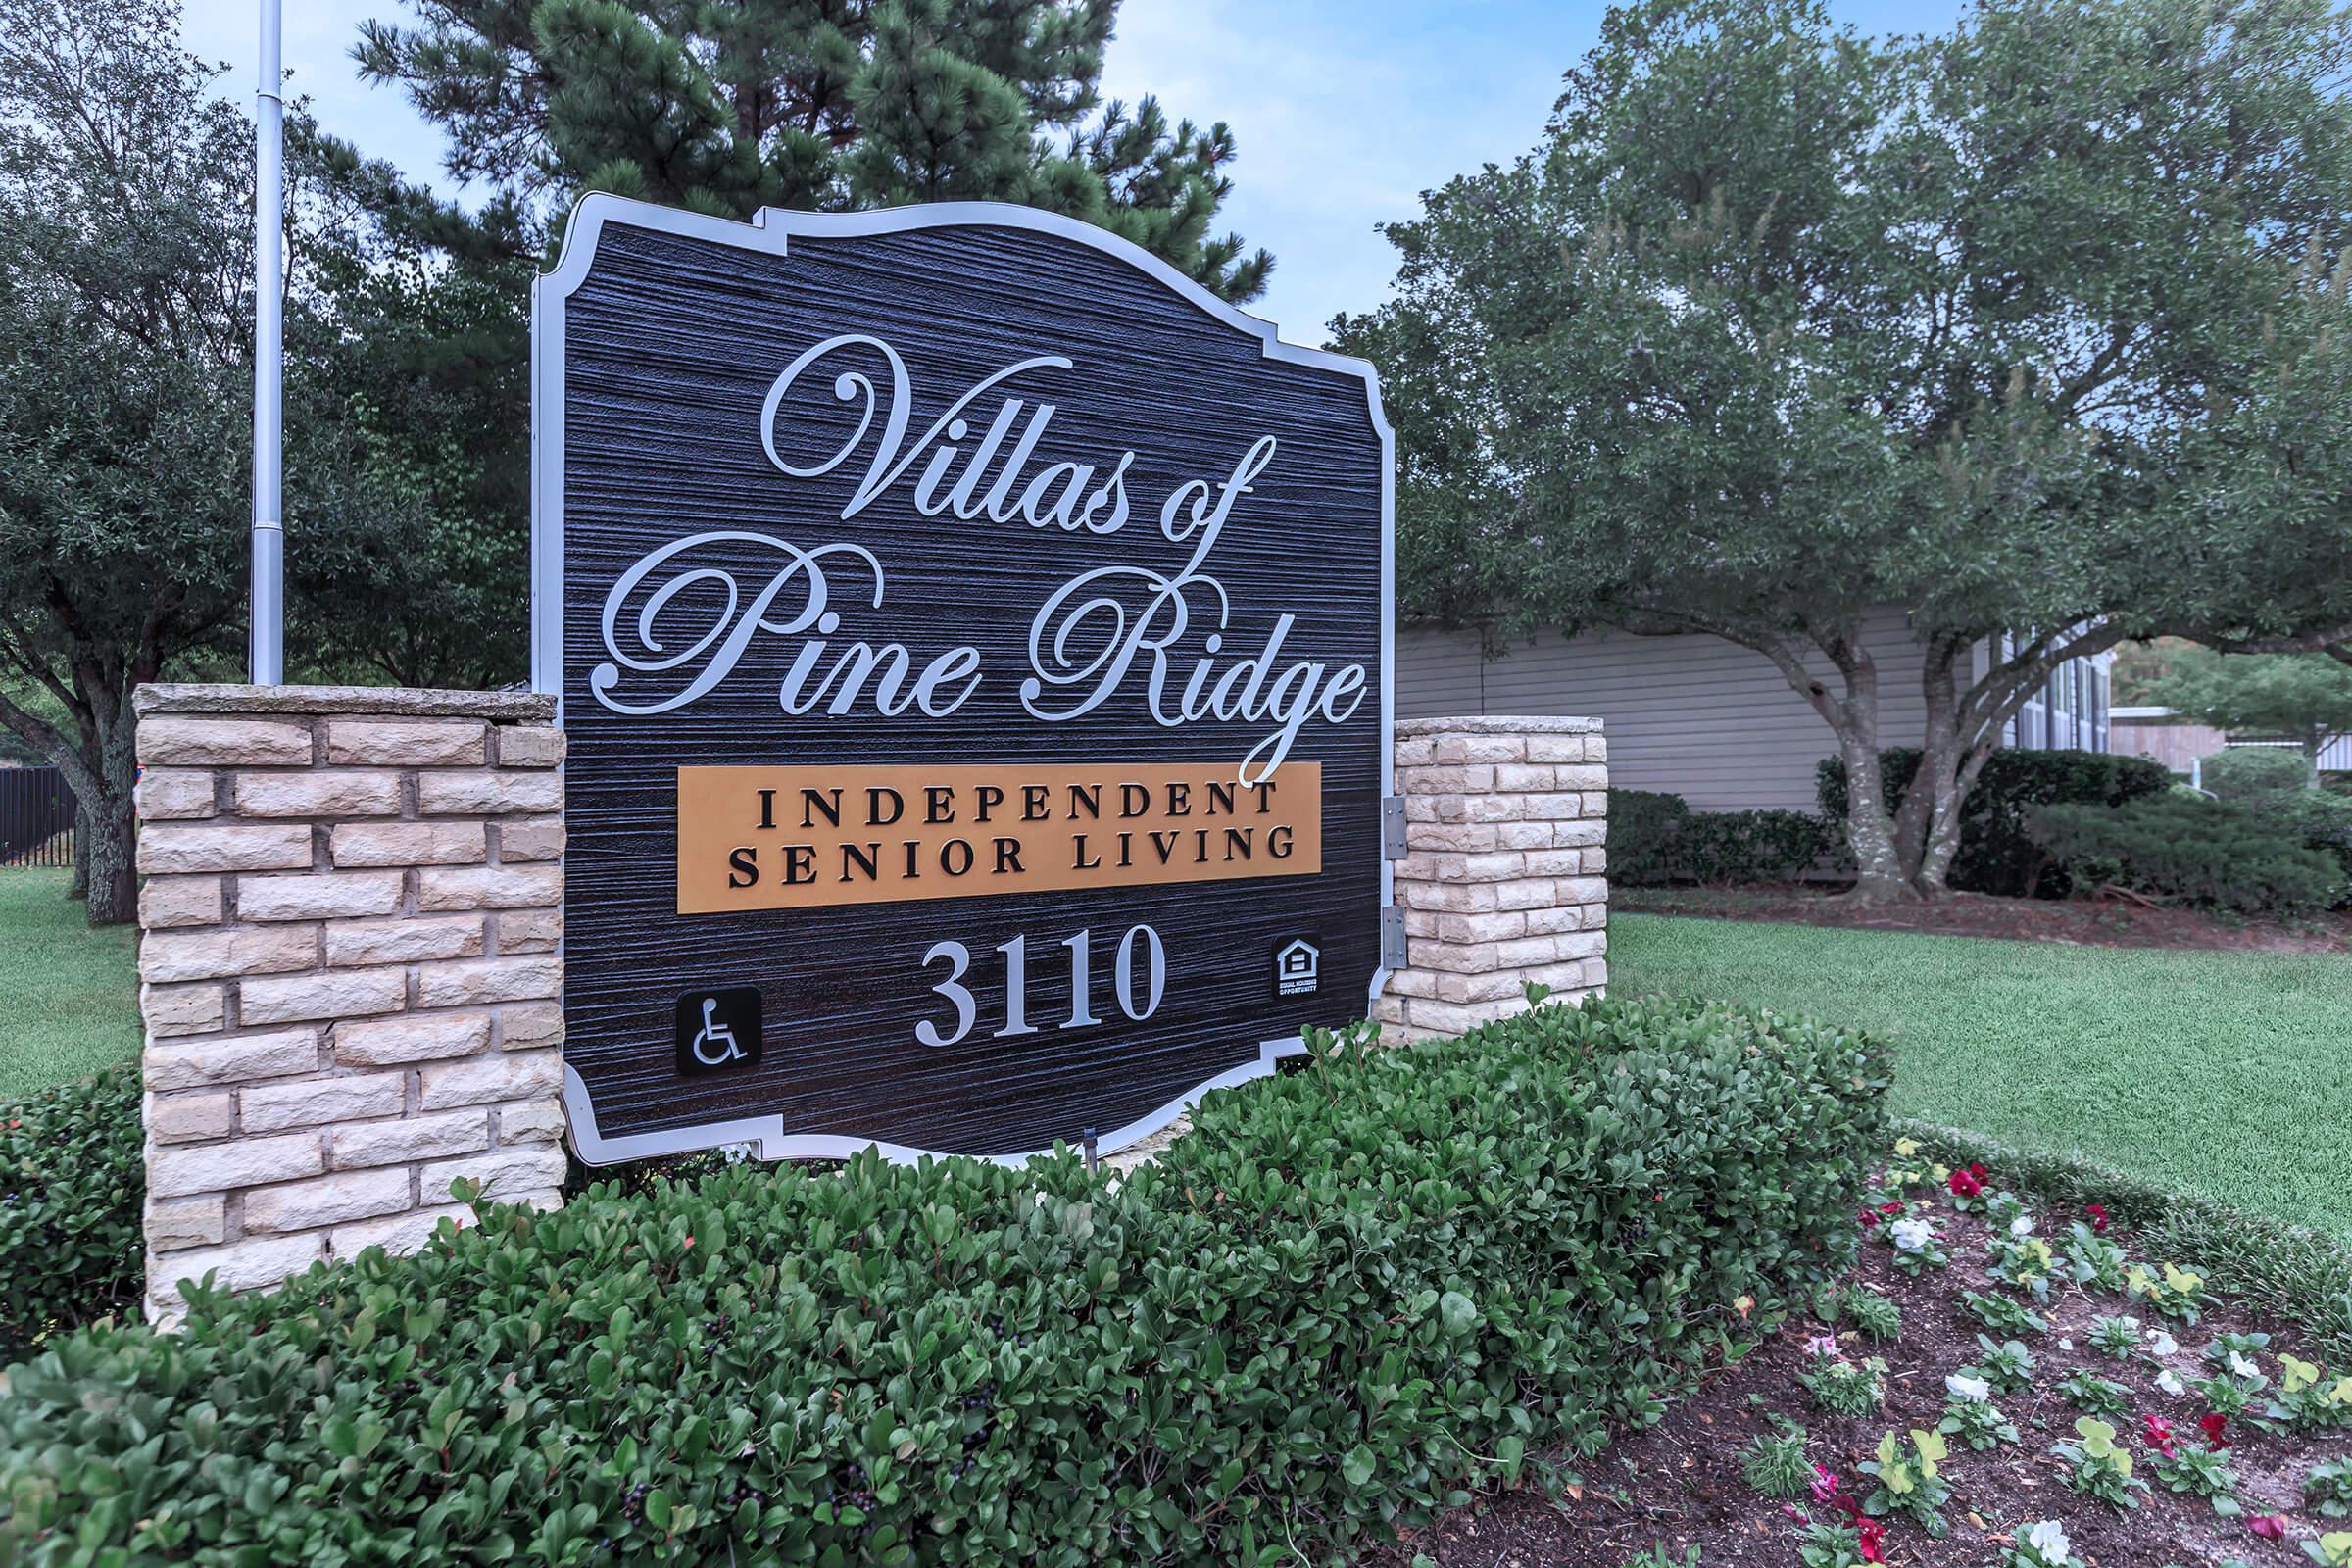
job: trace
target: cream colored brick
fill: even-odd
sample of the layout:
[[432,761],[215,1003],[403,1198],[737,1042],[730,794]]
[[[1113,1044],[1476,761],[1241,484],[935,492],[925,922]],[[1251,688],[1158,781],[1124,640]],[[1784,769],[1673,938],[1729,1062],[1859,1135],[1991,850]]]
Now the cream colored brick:
[[1460,914],[1441,914],[1436,917],[1435,939],[1451,944],[1479,944],[1522,937],[1526,932],[1527,917],[1522,911]]
[[1437,937],[1440,920],[1445,917],[1436,912],[1413,907],[1399,906],[1399,913],[1404,930],[1408,937]]
[[1608,812],[1608,802],[1605,790],[1588,791],[1582,797],[1582,817],[1597,820],[1604,820]]
[[1425,878],[1408,880],[1400,874],[1396,885],[1396,903],[1412,907],[1446,912],[1480,912],[1498,908],[1497,884]]
[[1392,992],[1384,995],[1375,1001],[1373,1008],[1373,1018],[1386,1025],[1398,1026],[1404,1025],[1406,999]]
[[233,1097],[225,1089],[193,1094],[148,1096],[144,1118],[148,1138],[157,1145],[195,1142],[228,1136],[231,1129],[234,1109]]
[[486,858],[487,835],[480,822],[369,822],[335,825],[330,836],[330,858],[339,867],[429,865],[479,863]]
[[156,984],[276,973],[314,968],[318,959],[318,928],[313,925],[280,925],[191,931],[149,931],[139,945],[138,965],[142,980]]
[[1439,973],[1435,975],[1434,1000],[1445,1004],[1467,1004],[1498,1002],[1521,996],[1525,985],[1516,970],[1502,970],[1480,974]]
[[563,929],[563,918],[560,909],[511,909],[497,916],[498,944],[501,955],[552,952],[560,945]]
[[345,1126],[331,1130],[332,1162],[339,1169],[405,1163],[485,1150],[490,1142],[490,1110],[477,1107]]
[[310,1180],[245,1192],[243,1199],[243,1223],[248,1234],[310,1230],[342,1222],[372,1218],[410,1209],[413,1203],[411,1174],[403,1167],[331,1173]]
[[309,1028],[258,1034],[245,1034],[209,1039],[149,1043],[143,1056],[144,1082],[150,1091],[160,1092],[202,1087],[223,1086],[316,1071],[319,1065],[318,1032]]
[[565,1136],[568,1124],[564,1105],[552,1096],[532,1101],[497,1106],[499,1140],[502,1147],[542,1143],[560,1143]]
[[1400,768],[1396,773],[1396,786],[1402,793],[1438,795],[1490,793],[1494,787],[1494,768],[1491,765],[1457,765]]
[[558,1095],[562,1087],[562,1054],[556,1050],[524,1053],[510,1053],[426,1065],[419,1070],[419,1104],[426,1110]]
[[1546,818],[1554,821],[1583,819],[1584,813],[1582,807],[1583,798],[1580,794],[1564,793],[1535,794],[1519,797],[1526,805],[1528,815],[1532,818]]
[[405,1074],[397,1071],[352,1076],[317,1077],[247,1087],[238,1094],[241,1125],[249,1135],[399,1113],[403,1105]]
[[370,1247],[380,1247],[391,1256],[408,1256],[422,1251],[437,1230],[444,1218],[463,1229],[475,1223],[470,1210],[464,1205],[448,1204],[339,1226],[330,1232],[330,1246],[336,1258],[352,1259]]
[[1435,800],[1429,796],[1417,795],[1402,796],[1407,822],[1430,821],[1439,821]]
[[471,1011],[427,1014],[414,1013],[372,1021],[338,1023],[332,1035],[335,1061],[343,1066],[393,1065],[465,1056],[484,1052],[490,1043],[491,1017],[487,1012]]
[[391,816],[401,811],[400,775],[389,771],[320,769],[296,772],[240,772],[235,776],[234,797],[237,811],[243,816]]
[[1547,906],[1555,901],[1555,887],[1552,879],[1541,877],[1496,883],[1497,907],[1503,909],[1533,910]]
[[319,1137],[313,1132],[266,1138],[244,1138],[222,1143],[182,1148],[161,1148],[151,1151],[148,1159],[148,1191],[160,1199],[206,1192],[221,1192],[318,1175],[324,1168]]
[[1491,942],[1471,943],[1450,943],[1442,941],[1412,943],[1408,959],[1414,967],[1433,970],[1458,972],[1485,972],[1497,968],[1499,960],[1496,945]]
[[1497,765],[1495,771],[1495,786],[1498,791],[1527,793],[1532,792],[1550,792],[1556,788],[1557,769],[1546,763],[1506,763]]
[[188,873],[304,868],[313,864],[312,830],[307,824],[158,823],[147,824],[139,833],[136,854],[138,871],[147,874]]
[[225,1194],[204,1194],[181,1199],[158,1200],[150,1198],[145,1203],[143,1228],[148,1247],[155,1251],[170,1251],[220,1244],[225,1236]]
[[1605,791],[1608,786],[1606,766],[1594,764],[1577,766],[1563,766],[1558,769],[1558,789],[1565,791],[1573,790],[1583,792]]
[[1394,766],[1399,768],[1433,765],[1435,760],[1434,740],[1426,736],[1415,736],[1396,740],[1394,749]]
[[139,763],[149,767],[174,764],[196,766],[248,765],[308,766],[313,759],[312,737],[306,724],[276,720],[181,715],[158,715],[145,718],[137,725],[136,746]]
[[1514,969],[1545,964],[1553,961],[1560,956],[1558,949],[1559,938],[1551,935],[1534,935],[1501,942],[1497,948],[1497,958],[1504,967]]
[[1492,826],[1497,839],[1496,848],[1521,850],[1548,848],[1552,843],[1553,825],[1547,821],[1502,821]]
[[479,1199],[514,1202],[528,1194],[560,1187],[567,1172],[567,1160],[561,1148],[533,1147],[492,1151],[427,1164],[419,1171],[419,1191],[425,1201],[435,1201],[449,1195],[451,1182],[460,1178],[483,1182]]
[[1501,1017],[1525,1010],[1523,996],[1499,1001],[1476,1004],[1458,1004],[1427,999],[1410,999],[1406,1008],[1406,1020],[1409,1027],[1440,1037],[1456,1036]]
[[1605,849],[1596,847],[1583,849],[1581,853],[1582,870],[1586,875],[1604,875],[1607,867],[1607,857]]
[[563,801],[561,778],[552,773],[495,773],[484,771],[421,772],[418,777],[418,812],[430,815],[498,815],[560,810]]
[[139,898],[139,921],[142,929],[153,930],[218,924],[223,917],[223,879],[214,875],[148,877],[141,887]]
[[1604,956],[1606,947],[1606,932],[1601,928],[1572,933],[1564,933],[1554,938],[1557,948],[1558,960],[1579,959]]
[[150,1298],[168,1313],[184,1306],[178,1288],[180,1281],[202,1281],[209,1273],[216,1288],[237,1291],[276,1288],[295,1275],[305,1272],[322,1253],[324,1237],[316,1233],[256,1237],[219,1247],[171,1253],[152,1261],[150,1271]]
[[1604,989],[1607,983],[1607,965],[1604,958],[1595,957],[1582,960],[1582,982],[1585,987],[1596,991]]
[[1527,756],[1525,737],[1515,735],[1456,734],[1441,734],[1434,736],[1433,756],[1438,764],[1476,764],[1519,761]]
[[1578,764],[1593,760],[1592,748],[1599,744],[1598,737],[1572,735],[1530,735],[1527,739],[1527,755],[1532,762]]
[[1603,764],[1607,760],[1607,745],[1604,737],[1598,733],[1586,737],[1586,761]]
[[1435,997],[1438,992],[1438,973],[1427,970],[1407,968],[1392,971],[1386,982],[1386,991],[1399,997]]
[[[1494,824],[1526,820],[1543,815],[1533,805],[1537,797],[1497,793],[1463,797],[1458,817],[1465,822]],[[1443,816],[1451,816],[1457,813],[1446,811]]]
[[553,956],[522,956],[514,957],[449,961],[420,965],[418,972],[418,1001],[423,1007],[461,1006],[556,997],[562,988],[562,963]]
[[427,867],[419,871],[417,881],[417,906],[425,910],[460,910],[552,906],[561,902],[563,891],[562,866],[552,862],[494,866]]
[[412,962],[423,960],[478,956],[485,951],[486,931],[482,915],[442,916],[408,915],[386,920],[336,922],[326,928],[327,963],[336,967]]
[[142,821],[207,818],[216,815],[215,773],[206,769],[147,768],[139,777],[134,794],[136,812]]
[[565,836],[563,818],[559,815],[512,819],[496,824],[502,860],[512,862],[560,859],[565,848]]
[[549,1002],[506,1006],[499,1009],[501,1049],[511,1051],[543,1046],[560,1046],[564,1038],[564,1018],[559,1004]]
[[497,730],[497,762],[504,767],[553,767],[561,764],[565,756],[565,737],[564,731],[549,726],[515,725]]
[[1528,930],[1529,934],[1554,934],[1579,930],[1583,925],[1584,910],[1581,906],[1554,906],[1527,910]]
[[[1547,851],[1531,851],[1526,855],[1527,872],[1534,876],[1574,877],[1582,874],[1582,851],[1573,849],[1556,849]],[[1555,892],[1555,902],[1584,902],[1576,899],[1564,899]]]
[[1578,820],[1552,823],[1552,844],[1557,847],[1578,847],[1599,845],[1605,841],[1606,823],[1600,820]]
[[1406,843],[1408,851],[1420,850],[1462,853],[1496,850],[1500,842],[1497,829],[1492,825],[1471,823],[1412,822],[1408,820],[1406,827]]
[[225,987],[216,984],[160,987],[143,985],[140,992],[142,1016],[149,1037],[171,1037],[206,1034],[221,1030],[225,1025]]
[[1577,876],[1563,879],[1558,883],[1556,899],[1558,903],[1584,905],[1604,903],[1607,895],[1606,879],[1599,877]]
[[391,914],[399,908],[402,897],[402,873],[396,870],[239,877],[235,888],[239,918],[257,921],[350,918]]
[[396,1011],[406,1004],[406,973],[398,968],[331,971],[299,975],[250,978],[241,985],[241,1016],[249,1025],[298,1020],[351,1018]]
[[482,765],[487,761],[485,721],[460,718],[333,718],[326,723],[326,750],[328,762],[403,766]]
[[1462,857],[1461,875],[1474,881],[1504,881],[1516,879],[1526,873],[1532,854],[1515,851],[1497,851]]
[[1467,881],[1465,858],[1459,853],[1434,851],[1426,852],[1412,851],[1397,863],[1397,876],[1417,881],[1436,883],[1461,883]]

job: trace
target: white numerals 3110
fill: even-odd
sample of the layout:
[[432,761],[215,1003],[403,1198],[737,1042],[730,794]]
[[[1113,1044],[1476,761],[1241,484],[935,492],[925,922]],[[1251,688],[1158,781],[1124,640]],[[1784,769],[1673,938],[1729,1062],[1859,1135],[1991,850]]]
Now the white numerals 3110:
[[[1154,1014],[1165,990],[1166,960],[1162,940],[1152,926],[1141,924],[1130,927],[1119,941],[1113,967],[1113,989],[1120,1011],[1130,1020],[1143,1021]],[[937,1047],[960,1042],[977,1022],[978,1004],[971,989],[962,983],[971,963],[971,952],[963,942],[945,940],[936,943],[923,955],[924,967],[944,961],[949,967],[948,976],[930,987],[954,1008],[953,1026],[945,1030],[928,1018],[917,1023],[914,1033],[920,1044]],[[992,1032],[995,1039],[1039,1033],[1039,1027],[1028,1021],[1028,965],[1025,936],[1017,936],[995,949],[1005,957],[1005,995],[1004,1025]],[[1092,932],[1086,928],[1060,941],[1070,955],[1069,1014],[1055,1026],[1061,1029],[1081,1028],[1102,1022],[1092,1009]]]

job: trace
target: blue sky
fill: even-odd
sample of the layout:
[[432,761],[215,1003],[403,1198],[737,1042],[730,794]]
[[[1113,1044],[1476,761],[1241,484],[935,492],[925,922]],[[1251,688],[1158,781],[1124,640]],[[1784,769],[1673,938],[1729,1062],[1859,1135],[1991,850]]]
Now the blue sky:
[[[1155,92],[1172,115],[1228,122],[1240,145],[1227,224],[1278,259],[1270,289],[1252,308],[1297,341],[1318,343],[1332,315],[1377,305],[1394,270],[1377,223],[1413,214],[1419,193],[1462,172],[1514,157],[1534,145],[1556,98],[1561,73],[1595,41],[1601,4],[1490,0],[1412,4],[1404,0],[1126,0],[1106,65],[1105,93],[1130,99]],[[401,15],[399,0],[294,0],[285,7],[284,60],[325,126],[418,176],[440,176],[443,140],[396,92],[363,85],[348,59],[362,18]],[[250,103],[258,50],[255,0],[186,0],[185,38],[192,51],[232,68],[221,88]],[[1942,25],[1959,13],[1961,0],[1833,0],[1835,14],[1874,33]]]

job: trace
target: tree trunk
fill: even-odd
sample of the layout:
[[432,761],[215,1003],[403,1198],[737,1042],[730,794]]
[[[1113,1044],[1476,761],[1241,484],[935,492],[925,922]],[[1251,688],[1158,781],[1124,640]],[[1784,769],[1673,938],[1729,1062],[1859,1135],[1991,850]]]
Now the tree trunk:
[[101,746],[101,797],[89,804],[90,837],[88,920],[94,926],[129,923],[137,916],[137,879],[135,865],[136,817],[134,804],[136,777],[135,721],[125,712],[122,720],[107,727]]
[[81,805],[77,794],[75,802],[73,874],[68,891],[69,899],[80,900],[87,897],[89,878],[89,847],[91,832],[91,819],[87,810]]

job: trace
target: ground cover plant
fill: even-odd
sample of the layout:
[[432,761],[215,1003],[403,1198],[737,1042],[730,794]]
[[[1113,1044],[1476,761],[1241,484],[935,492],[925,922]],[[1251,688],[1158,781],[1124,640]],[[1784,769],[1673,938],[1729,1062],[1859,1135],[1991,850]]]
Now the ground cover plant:
[[2342,1048],[2352,1004],[2352,956],[2333,954],[2187,954],[2016,943],[1757,923],[1612,914],[1611,984],[1622,993],[1689,991],[1781,1010],[1850,1020],[1892,1041],[1900,1063],[1891,1102],[1897,1114],[1975,1132],[2042,1156],[2092,1155],[2129,1178],[2352,1239],[2352,1117],[2314,1114],[2315,1107],[2352,1104],[2352,1054]]
[[409,1260],[370,1254],[262,1297],[194,1296],[184,1334],[104,1325],[58,1336],[0,1388],[0,1559],[42,1564],[157,1556],[199,1563],[530,1561],[1187,1563],[1329,1557],[1529,1470],[1538,1449],[1580,1454],[1657,1421],[1706,1367],[1851,1260],[1868,1151],[1884,1140],[1884,1059],[1861,1035],[1693,1003],[1599,1002],[1540,1008],[1458,1041],[1392,1051],[1328,1038],[1306,1069],[1211,1097],[1163,1159],[1122,1180],[1065,1156],[1015,1169],[956,1159],[897,1168],[865,1156],[835,1173],[746,1165],[637,1194],[603,1185],[550,1216],[495,1207]]
[[71,873],[61,868],[0,868],[0,1101],[76,1079],[136,1056],[142,1033],[136,1003],[134,932],[127,928],[92,929],[81,905],[65,897]]
[[54,1332],[115,1312],[135,1312],[141,1287],[142,1220],[145,1175],[140,1075],[134,1066],[124,1065],[0,1104],[0,1366],[30,1352],[38,1341]]
[[[1909,1219],[1932,1218],[1953,1259],[1946,1269],[1901,1272],[1894,1248],[1864,1246],[1854,1271],[1784,1323],[1763,1325],[1660,1423],[1580,1462],[1562,1485],[1499,1489],[1377,1559],[1377,1566],[1611,1568],[1634,1557],[1811,1568],[2163,1568],[2195,1563],[2276,1568],[2332,1562],[2352,1542],[2352,1342],[2324,1344],[2304,1324],[2325,1317],[2327,1298],[2315,1296],[2273,1315],[2200,1278],[2197,1325],[2158,1316],[2121,1283],[2053,1274],[2040,1329],[2015,1348],[1985,1333],[1964,1296],[2027,1293],[1996,1278],[2004,1251],[2026,1237],[2084,1229],[2125,1255],[2124,1271],[2222,1275],[2224,1266],[2171,1251],[2172,1228],[2132,1229],[2115,1211],[2162,1213],[2128,1185],[2106,1200],[2046,1191],[2034,1167],[1950,1163],[1929,1140],[1904,1136],[1855,1222],[1874,1234]],[[1821,1409],[1805,1386],[1823,1364],[1869,1354],[1885,1360],[1885,1402],[1847,1415]],[[1902,1309],[1899,1338],[1877,1345],[1840,1320],[1838,1303],[1864,1289],[1881,1290]],[[1984,1368],[1997,1359],[2023,1380],[2004,1393]],[[2226,1387],[2242,1395],[2228,1415],[2211,1401]]]

